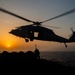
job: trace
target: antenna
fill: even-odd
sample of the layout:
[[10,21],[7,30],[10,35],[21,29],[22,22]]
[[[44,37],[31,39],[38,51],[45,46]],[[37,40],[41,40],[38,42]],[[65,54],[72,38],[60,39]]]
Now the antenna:
[[37,44],[35,44],[35,49],[37,49]]
[[72,32],[74,32],[73,27],[70,28]]

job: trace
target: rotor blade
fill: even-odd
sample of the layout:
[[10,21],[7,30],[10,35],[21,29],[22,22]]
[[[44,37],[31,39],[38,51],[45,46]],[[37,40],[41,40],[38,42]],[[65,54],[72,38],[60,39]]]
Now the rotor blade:
[[50,26],[46,25],[42,25],[44,26],[53,28],[60,29],[60,27]]
[[26,21],[29,22],[35,22],[28,19],[22,17],[9,11],[4,9],[0,7],[0,11],[4,12],[11,15],[21,19]]
[[42,22],[39,23],[42,23],[53,20],[63,16],[66,16],[67,15],[75,12],[75,8],[71,10],[70,10],[59,15],[49,19]]
[[31,26],[35,24],[28,24],[30,25],[26,25],[15,27],[16,28],[21,28],[27,26]]
[[73,32],[74,32],[73,27],[72,27],[69,29]]

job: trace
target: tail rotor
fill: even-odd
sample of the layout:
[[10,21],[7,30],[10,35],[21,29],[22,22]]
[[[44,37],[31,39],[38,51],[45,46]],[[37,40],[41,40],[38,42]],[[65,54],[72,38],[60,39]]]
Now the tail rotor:
[[73,32],[74,32],[73,27],[72,27],[69,29]]
[[69,40],[72,41],[70,42],[75,41],[75,30],[74,32],[73,27],[70,28],[70,30],[72,31],[72,35],[71,33]]
[[70,29],[72,32],[73,33],[68,36],[71,37],[72,36],[74,32],[73,27],[72,26]]

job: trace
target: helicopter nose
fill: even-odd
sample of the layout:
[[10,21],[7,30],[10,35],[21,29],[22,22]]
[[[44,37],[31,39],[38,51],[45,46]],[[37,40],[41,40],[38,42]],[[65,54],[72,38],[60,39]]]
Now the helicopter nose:
[[12,30],[8,33],[12,33],[14,31]]
[[10,31],[9,33],[11,34],[13,32]]
[[15,35],[16,36],[20,36],[20,32],[17,30],[13,30],[13,29],[8,33]]
[[15,32],[16,31],[12,30],[8,33],[13,34],[15,35]]

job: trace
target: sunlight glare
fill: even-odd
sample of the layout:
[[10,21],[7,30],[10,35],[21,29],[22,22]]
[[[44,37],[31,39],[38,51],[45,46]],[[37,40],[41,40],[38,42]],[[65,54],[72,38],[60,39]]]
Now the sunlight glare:
[[10,44],[7,44],[8,49],[10,46]]

